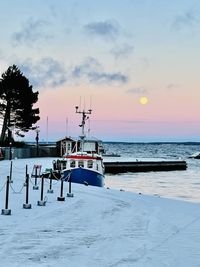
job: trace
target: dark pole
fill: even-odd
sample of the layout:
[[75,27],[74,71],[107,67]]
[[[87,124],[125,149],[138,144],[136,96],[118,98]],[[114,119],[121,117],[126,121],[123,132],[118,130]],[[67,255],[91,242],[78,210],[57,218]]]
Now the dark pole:
[[23,204],[23,208],[26,209],[31,209],[31,204],[28,203],[29,199],[29,174],[27,172],[27,164],[26,166],[26,179],[25,183],[26,187],[26,202],[27,203]]
[[36,154],[38,158],[39,154],[39,127],[37,127],[36,130],[36,139],[35,137],[36,143]]
[[35,186],[37,186],[37,165],[35,168]]
[[12,132],[10,128],[8,128],[8,134],[9,148],[9,160],[12,160]]
[[52,190],[52,178],[50,178],[50,190]]
[[39,139],[38,135],[39,135],[37,131],[37,158],[39,154],[39,144],[38,143]]
[[41,201],[43,201],[43,197],[44,183],[44,177],[42,175],[41,188]]
[[9,195],[9,184],[10,178],[11,177],[7,176],[6,191],[6,196],[5,205],[5,209],[2,209],[2,210],[1,214],[4,215],[11,215],[11,209],[8,209],[8,205]]
[[67,193],[67,197],[73,197],[74,196],[72,192],[71,194],[71,184],[72,180],[71,175],[71,171],[69,174],[69,193]]
[[65,197],[63,197],[63,180],[61,180],[61,184],[60,197],[57,197],[57,200],[60,201],[65,201]]
[[12,142],[10,140],[9,145],[9,160],[12,160]]
[[8,205],[9,193],[9,178],[10,180],[9,176],[7,176],[7,180],[6,189],[6,198],[5,205],[5,209],[8,209]]
[[26,204],[28,204],[28,189],[29,185],[29,181],[28,177],[29,179],[28,174],[28,165],[26,165],[26,176],[25,174],[26,180],[25,182],[26,186]]
[[23,206],[23,208],[27,209],[31,209],[31,204],[28,203],[29,199],[29,178],[28,169],[28,165],[26,165],[26,202]]
[[34,165],[35,173],[36,174],[31,176],[34,177],[35,177],[35,183],[33,187],[34,190],[38,190],[39,188],[39,186],[37,184],[37,177],[39,177],[38,172],[37,174],[38,165]]
[[42,200],[38,201],[38,206],[45,206],[46,205],[46,201],[43,200],[44,188],[44,177],[42,174],[42,176],[41,180],[42,178],[41,183],[41,199]]
[[49,177],[50,182],[49,189],[48,188],[47,193],[53,193],[52,184],[52,178],[53,174],[51,169]]
[[12,180],[12,161],[11,159],[10,170],[10,183]]
[[9,160],[13,159],[12,158],[12,133],[11,126],[12,128],[10,121],[10,99],[9,99],[7,104],[8,106],[8,122],[7,126],[8,130],[8,134],[9,150]]
[[69,192],[71,195],[71,176],[70,174],[69,183]]
[[63,180],[61,180],[61,186],[60,197],[63,197]]
[[26,174],[26,204],[28,204],[29,192],[29,174]]

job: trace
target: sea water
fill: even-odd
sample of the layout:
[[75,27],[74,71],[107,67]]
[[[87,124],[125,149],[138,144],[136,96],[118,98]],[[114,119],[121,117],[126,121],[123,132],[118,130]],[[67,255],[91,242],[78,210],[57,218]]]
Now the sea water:
[[116,153],[120,155],[120,159],[117,156],[116,160],[120,160],[124,157],[139,158],[162,158],[171,160],[178,159],[185,160],[187,163],[187,170],[170,171],[144,172],[126,173],[113,175],[111,174],[106,174],[105,179],[105,186],[111,188],[121,190],[130,191],[143,194],[152,195],[194,202],[200,202],[200,159],[196,159],[188,158],[194,153],[200,151],[200,144],[182,143],[174,143],[170,144],[160,143],[151,144],[115,143],[105,143],[104,147],[107,153]]

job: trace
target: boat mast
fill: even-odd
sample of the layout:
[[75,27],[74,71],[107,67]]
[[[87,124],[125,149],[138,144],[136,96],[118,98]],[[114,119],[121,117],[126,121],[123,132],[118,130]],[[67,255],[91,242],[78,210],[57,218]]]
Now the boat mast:
[[87,110],[89,111],[85,111],[83,108],[83,111],[80,111],[78,106],[74,107],[76,108],[76,113],[82,114],[82,121],[80,125],[79,125],[82,129],[81,135],[79,136],[81,140],[81,152],[85,151],[84,150],[84,141],[86,136],[85,133],[85,121],[90,118],[87,115],[91,114],[92,110],[92,109]]

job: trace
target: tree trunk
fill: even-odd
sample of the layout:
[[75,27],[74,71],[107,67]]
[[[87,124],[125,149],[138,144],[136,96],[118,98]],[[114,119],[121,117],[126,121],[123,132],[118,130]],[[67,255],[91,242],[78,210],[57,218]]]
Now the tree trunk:
[[6,137],[6,131],[8,130],[7,127],[8,125],[9,127],[10,115],[10,109],[9,105],[7,105],[3,121],[3,124],[1,133],[0,140],[1,142],[5,141]]

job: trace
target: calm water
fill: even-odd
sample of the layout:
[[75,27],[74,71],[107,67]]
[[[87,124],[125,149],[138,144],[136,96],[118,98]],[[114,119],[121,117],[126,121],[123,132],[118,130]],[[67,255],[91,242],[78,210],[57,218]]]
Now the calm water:
[[107,174],[105,181],[106,187],[117,189],[122,189],[126,191],[131,191],[151,195],[158,195],[164,197],[171,198],[200,203],[200,159],[191,159],[187,157],[200,150],[200,144],[195,145],[187,144],[141,144],[107,143],[103,145],[108,153],[113,152],[121,155],[121,157],[148,158],[182,159],[187,161],[187,170],[183,171],[152,172],[119,174],[115,175]]

